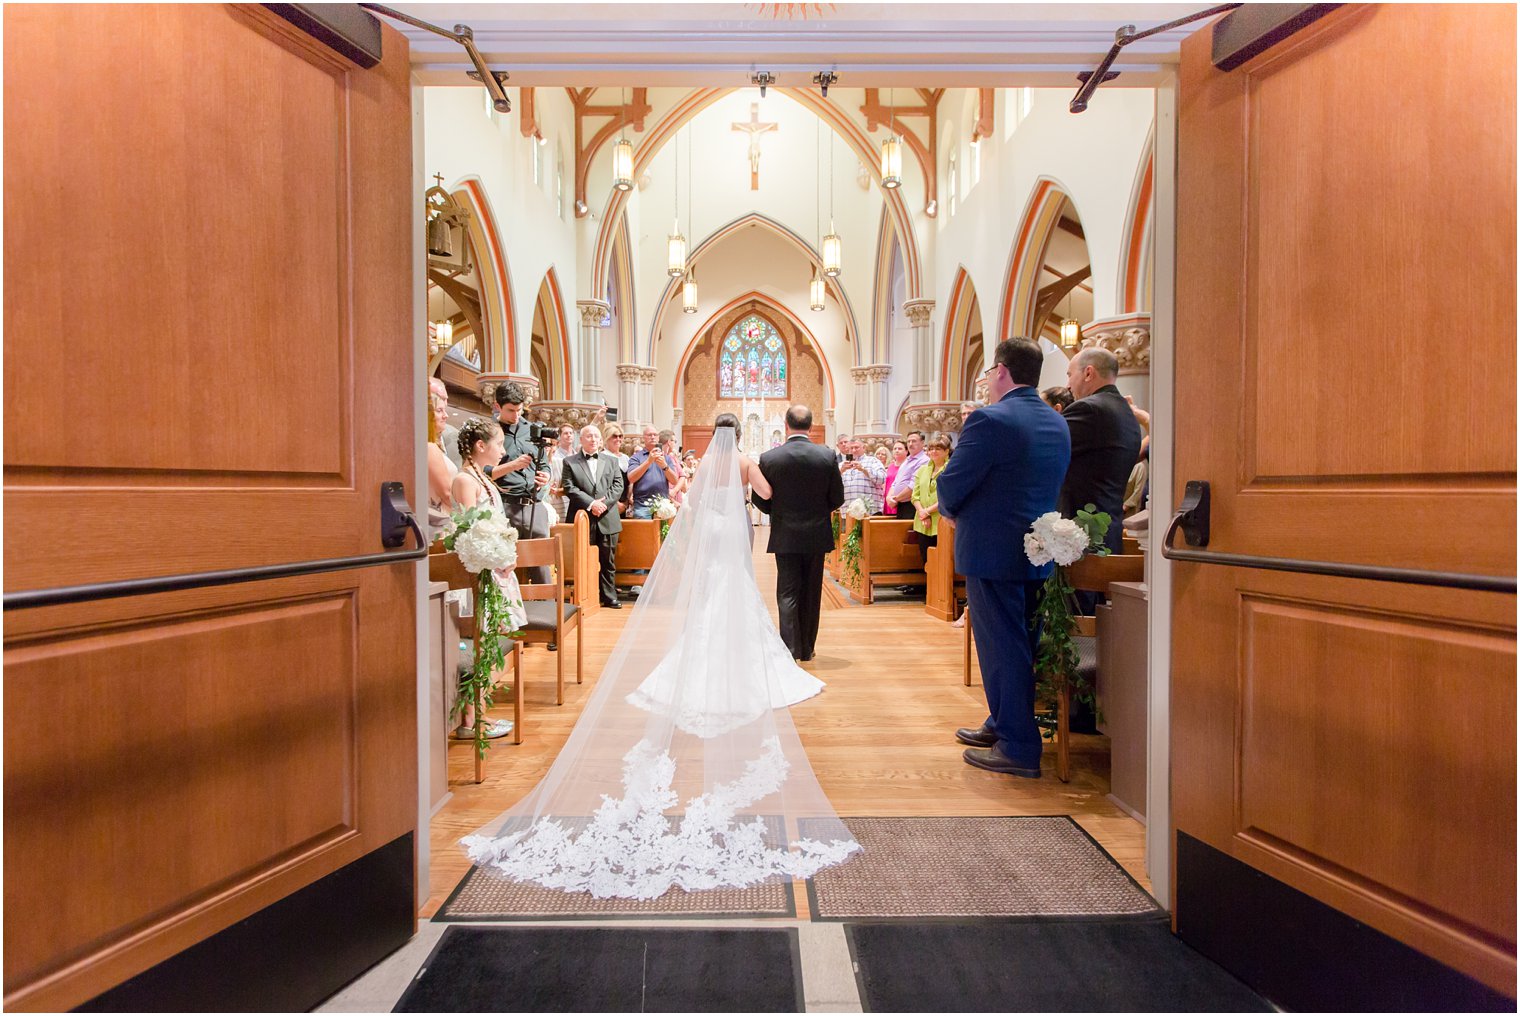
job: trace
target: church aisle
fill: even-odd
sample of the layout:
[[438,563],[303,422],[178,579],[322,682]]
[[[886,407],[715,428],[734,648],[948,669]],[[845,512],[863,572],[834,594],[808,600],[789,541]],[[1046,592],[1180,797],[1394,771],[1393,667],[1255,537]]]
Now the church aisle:
[[[1108,757],[1105,737],[1079,735],[1074,739],[1072,781],[1063,785],[1053,775],[1053,752],[1047,755],[1046,775],[1038,782],[1018,779],[967,767],[953,734],[956,727],[977,724],[986,713],[980,688],[961,684],[960,632],[926,615],[920,602],[857,605],[827,579],[816,659],[806,667],[829,685],[823,694],[792,707],[792,716],[818,778],[841,816],[1072,815],[1143,887],[1151,888],[1144,870],[1144,826],[1108,802]],[[587,621],[584,685],[567,684],[565,705],[553,705],[553,657],[537,645],[525,653],[525,743],[495,742],[488,754],[485,781],[475,786],[470,746],[450,746],[450,797],[431,822],[431,892],[421,916],[431,917],[471,867],[457,841],[525,796],[546,771],[570,733],[631,611],[627,601],[623,611],[599,611]],[[774,619],[775,559],[763,552],[766,530],[758,530],[754,557],[757,580]]]

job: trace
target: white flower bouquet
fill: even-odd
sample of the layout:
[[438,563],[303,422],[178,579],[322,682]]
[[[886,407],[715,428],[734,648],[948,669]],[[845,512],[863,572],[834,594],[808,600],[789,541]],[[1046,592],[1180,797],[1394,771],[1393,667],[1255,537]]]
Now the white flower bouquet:
[[[1041,626],[1035,665],[1040,697],[1060,702],[1068,695],[1086,703],[1097,712],[1094,688],[1077,674],[1078,654],[1072,638],[1075,592],[1065,574],[1065,568],[1074,564],[1088,553],[1109,554],[1104,539],[1111,521],[1110,516],[1090,504],[1076,512],[1075,518],[1065,518],[1056,512],[1049,512],[1034,520],[1028,533],[1023,536],[1026,557],[1035,565],[1055,564],[1041,591],[1036,613]],[[1042,732],[1047,739],[1054,735],[1057,721],[1041,719]]]
[[846,518],[857,520],[864,520],[870,516],[869,508],[863,498],[856,498],[845,505],[843,509],[843,513]]
[[845,534],[840,546],[840,560],[848,585],[858,586],[860,579],[859,561],[860,561],[864,520],[870,516],[869,508],[863,498],[856,498],[842,507],[841,515],[844,519],[853,521],[855,525],[847,525]]
[[509,521],[486,506],[476,506],[455,513],[451,518],[451,529],[443,538],[444,548],[456,553],[462,566],[476,577],[475,599],[478,619],[473,664],[468,674],[461,678],[455,708],[462,716],[467,709],[473,709],[477,718],[475,739],[477,756],[482,758],[488,747],[486,734],[489,724],[482,721],[485,712],[494,705],[493,677],[505,664],[503,640],[512,637],[506,594],[496,575],[497,571],[510,571],[518,561],[518,531]]
[[457,526],[453,536],[453,549],[458,555],[461,563],[472,575],[485,571],[509,570],[516,565],[518,533],[513,524],[492,512],[488,511],[469,522],[466,526]]
[[667,496],[657,495],[648,500],[648,504],[651,510],[652,517],[658,520],[667,522],[675,518],[679,510],[679,506]]

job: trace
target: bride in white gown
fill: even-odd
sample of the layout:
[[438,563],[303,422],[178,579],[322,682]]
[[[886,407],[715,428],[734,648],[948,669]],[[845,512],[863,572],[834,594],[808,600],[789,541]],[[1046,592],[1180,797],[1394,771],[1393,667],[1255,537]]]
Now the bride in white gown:
[[518,805],[463,842],[472,859],[517,878],[568,891],[650,899],[677,886],[688,891],[806,877],[860,849],[817,785],[786,707],[823,691],[823,683],[798,667],[778,635],[755,583],[744,497],[746,480],[765,493],[764,475],[736,449],[737,419],[725,414],[631,615],[576,728],[543,781]]

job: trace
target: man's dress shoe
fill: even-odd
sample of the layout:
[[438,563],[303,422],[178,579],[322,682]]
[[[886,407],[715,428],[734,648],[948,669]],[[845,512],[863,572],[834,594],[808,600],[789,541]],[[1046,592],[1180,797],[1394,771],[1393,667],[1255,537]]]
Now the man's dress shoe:
[[969,764],[975,767],[995,772],[1038,780],[1041,776],[1039,766],[1031,767],[1023,766],[1002,754],[997,746],[986,748],[968,748],[963,754],[963,759]]
[[980,748],[986,748],[994,746],[997,742],[997,734],[985,724],[977,728],[960,728],[956,730],[955,736],[958,741],[969,746]]
[[622,604],[618,601],[613,601],[611,602],[603,603],[602,606],[608,609],[622,609]]

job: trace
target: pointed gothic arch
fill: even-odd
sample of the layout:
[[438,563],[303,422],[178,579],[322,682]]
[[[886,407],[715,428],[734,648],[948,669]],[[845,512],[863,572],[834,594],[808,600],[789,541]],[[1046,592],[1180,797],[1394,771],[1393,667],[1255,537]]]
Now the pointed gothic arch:
[[964,266],[959,266],[952,284],[945,317],[945,329],[942,354],[940,398],[945,401],[968,400],[974,397],[975,388],[985,356],[982,316],[975,286]]
[[461,179],[453,190],[454,197],[471,212],[468,228],[469,236],[476,252],[485,254],[485,262],[476,266],[481,285],[481,307],[490,343],[482,357],[482,370],[515,370],[517,363],[516,320],[509,266],[490,203],[478,176]]
[[1150,312],[1152,305],[1152,292],[1154,177],[1154,124],[1144,147],[1133,188],[1120,249],[1121,310],[1126,313]]
[[[820,253],[798,233],[781,223],[765,215],[752,212],[731,221],[715,230],[693,248],[688,258],[690,264],[695,265],[722,240],[751,227],[760,227],[768,230],[797,248],[817,270],[821,271],[822,262]],[[853,350],[854,365],[863,365],[853,306],[838,279],[825,277],[826,291],[839,303],[845,320],[845,340]],[[675,277],[668,281],[657,304],[649,333],[651,337],[646,362],[653,363],[656,349],[662,336],[662,325],[667,308],[679,297],[681,280]]]
[[753,290],[728,302],[708,317],[695,331],[682,353],[677,365],[672,393],[672,408],[680,408],[684,386],[682,382],[692,357],[715,323],[738,307],[750,303],[765,307],[769,316],[787,320],[810,348],[811,353],[821,366],[824,380],[825,410],[837,406],[835,382],[829,362],[818,339],[802,320],[781,302],[757,290]]
[[530,354],[530,373],[541,380],[540,399],[544,401],[570,400],[573,389],[567,324],[556,270],[551,265],[541,282],[535,303]]
[[1041,287],[1040,276],[1052,238],[1068,205],[1081,217],[1066,187],[1054,178],[1044,176],[1037,180],[1026,205],[1009,259],[1003,290],[999,320],[999,339],[1020,335],[1038,340],[1036,317]]

